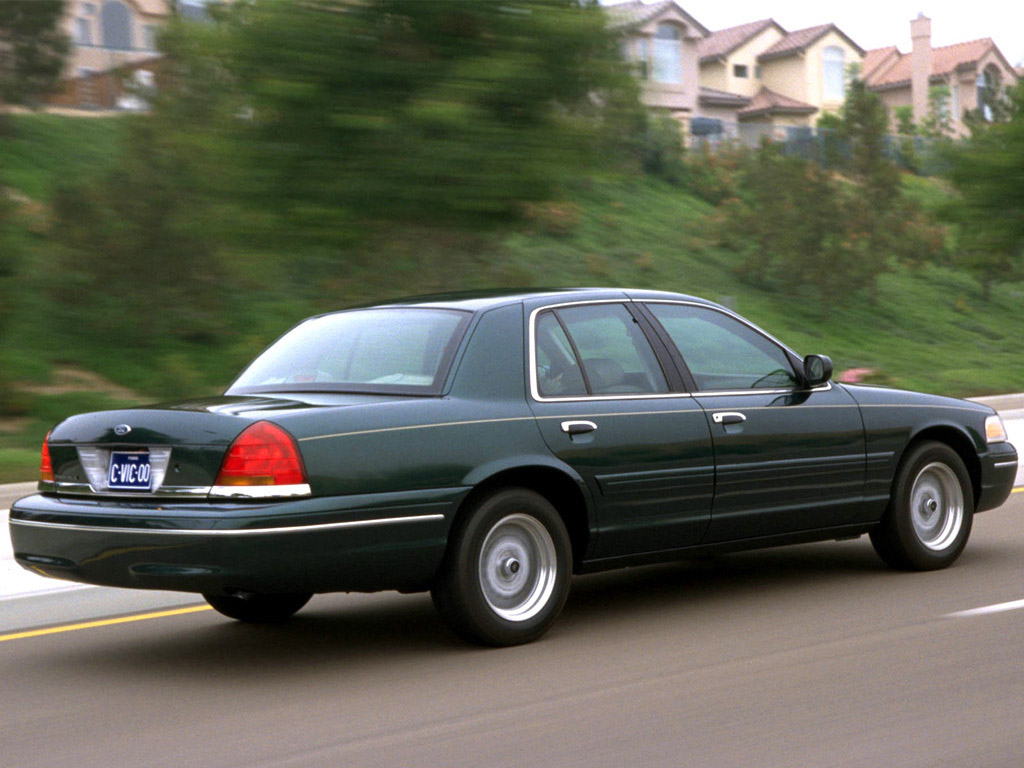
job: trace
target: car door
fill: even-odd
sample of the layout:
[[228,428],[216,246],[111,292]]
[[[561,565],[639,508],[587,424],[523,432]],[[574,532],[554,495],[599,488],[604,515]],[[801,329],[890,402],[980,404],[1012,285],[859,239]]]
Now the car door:
[[600,559],[697,545],[704,536],[710,517],[714,471],[710,430],[701,406],[682,390],[682,381],[662,343],[653,334],[648,323],[630,304],[620,300],[533,307],[529,314],[528,362],[530,401],[539,428],[550,451],[585,478],[596,504],[597,536],[587,558]]
[[705,410],[714,445],[716,469],[715,492],[706,543],[746,539],[840,526],[852,522],[864,501],[866,456],[863,424],[857,404],[846,391],[829,383],[815,388],[802,388],[794,367],[800,360],[771,337],[732,313],[710,306],[693,303],[648,301],[644,305],[654,325],[679,352],[684,376],[692,379],[695,399]]

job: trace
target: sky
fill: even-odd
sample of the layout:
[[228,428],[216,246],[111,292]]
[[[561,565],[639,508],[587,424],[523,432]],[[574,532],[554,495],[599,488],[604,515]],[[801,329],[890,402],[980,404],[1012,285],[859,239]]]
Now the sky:
[[[962,0],[854,0],[846,2],[799,2],[795,0],[677,0],[678,4],[700,23],[712,31],[770,17],[790,31],[830,22],[834,23],[855,42],[866,50],[895,45],[904,53],[910,52],[910,20],[922,12],[932,20],[932,45],[937,47],[991,36],[1011,65],[1024,64],[1024,0],[969,2]],[[607,5],[619,0],[601,0]]]

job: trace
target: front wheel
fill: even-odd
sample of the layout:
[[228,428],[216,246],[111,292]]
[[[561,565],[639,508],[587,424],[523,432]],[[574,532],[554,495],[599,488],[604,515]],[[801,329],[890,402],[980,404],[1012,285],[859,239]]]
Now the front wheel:
[[431,592],[434,603],[442,617],[457,634],[469,641],[491,646],[508,646],[529,642],[541,636],[551,626],[567,599],[571,574],[571,546],[565,526],[557,511],[545,498],[530,490],[516,488],[499,492],[477,503],[455,532],[441,572]]
[[227,617],[248,623],[274,623],[286,620],[303,607],[310,599],[312,595],[308,593],[288,594],[261,594],[245,592],[231,595],[203,594],[204,599],[216,610]]
[[967,542],[971,530],[974,506],[971,481],[961,457],[947,445],[937,442],[922,442],[911,449],[900,464],[889,505],[879,525],[870,532],[870,539],[877,553],[890,566],[906,570],[931,570],[947,567],[958,558]]

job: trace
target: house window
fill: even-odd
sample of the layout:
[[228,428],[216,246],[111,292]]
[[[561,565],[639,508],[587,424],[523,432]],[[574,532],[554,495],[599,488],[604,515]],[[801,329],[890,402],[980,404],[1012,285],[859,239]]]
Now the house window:
[[635,40],[634,53],[633,59],[638,77],[642,80],[647,80],[650,74],[649,70],[650,66],[650,41],[645,37],[640,37]]
[[131,18],[129,9],[124,3],[117,0],[109,0],[104,2],[100,10],[100,24],[102,32],[102,43],[104,47],[119,50],[132,50],[131,33]]
[[671,24],[660,24],[657,28],[654,40],[652,67],[652,79],[660,83],[677,84],[682,82],[682,59],[681,40],[682,36],[679,27]]
[[994,117],[992,106],[992,101],[996,98],[999,84],[997,75],[989,67],[980,73],[976,81],[977,100],[978,108],[985,120],[991,122]]
[[950,79],[950,89],[953,121],[960,121],[959,89],[959,85],[955,77]]
[[154,25],[145,25],[143,28],[145,48],[148,51],[157,51],[158,28]]
[[824,48],[823,63],[823,99],[830,101],[842,101],[845,96],[845,72],[844,49],[834,46]]
[[89,19],[83,18],[75,18],[75,44],[82,46],[92,46],[91,25]]
[[737,64],[733,66],[733,73],[734,77],[739,78],[745,79],[749,77],[749,69],[747,65]]
[[754,74],[756,79],[761,79],[762,75],[762,69],[761,65],[755,65],[755,67]]

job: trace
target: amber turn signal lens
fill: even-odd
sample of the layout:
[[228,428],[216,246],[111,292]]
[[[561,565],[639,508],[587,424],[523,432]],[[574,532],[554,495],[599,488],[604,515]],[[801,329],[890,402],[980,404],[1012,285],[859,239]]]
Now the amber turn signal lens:
[[986,442],[990,444],[993,443],[1006,442],[1007,436],[1004,425],[1001,419],[998,415],[993,415],[986,418],[985,424],[986,436]]

